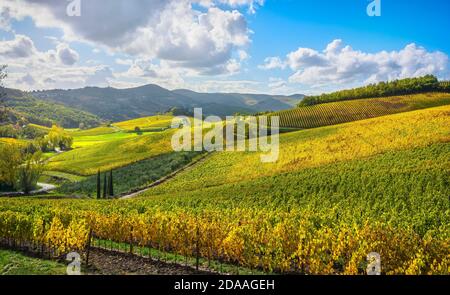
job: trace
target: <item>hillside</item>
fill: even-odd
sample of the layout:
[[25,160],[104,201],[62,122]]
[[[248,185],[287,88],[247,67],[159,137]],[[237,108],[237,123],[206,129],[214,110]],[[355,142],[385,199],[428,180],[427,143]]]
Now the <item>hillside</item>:
[[203,165],[197,167],[150,191],[148,195],[164,193],[166,194],[198,190],[248,180],[315,167],[332,163],[365,158],[387,152],[423,146],[438,142],[450,142],[449,130],[450,122],[450,105],[429,109],[398,114],[331,126],[280,134],[280,148],[278,161],[274,163],[261,163],[259,153],[245,152],[232,152],[214,153]]
[[78,128],[80,123],[93,127],[99,125],[101,122],[100,118],[87,112],[57,103],[53,102],[44,101],[36,98],[30,94],[18,90],[6,89],[6,94],[5,103],[8,109],[9,118],[13,123],[24,118],[31,123],[51,127],[52,123],[68,128]]
[[422,77],[408,78],[390,81],[383,81],[376,84],[371,84],[361,87],[338,91],[330,93],[326,93],[319,95],[305,97],[299,104],[299,106],[303,106],[312,105],[337,101],[341,101],[366,98],[381,97],[422,93],[427,92],[450,92],[450,89],[448,81],[439,81],[434,75],[427,75]]
[[305,129],[338,124],[393,114],[450,104],[450,93],[432,92],[428,93],[378,98],[363,99],[325,103],[309,106],[300,106],[294,109],[276,112],[271,115],[280,117],[280,127],[287,128],[298,128]]
[[32,92],[33,96],[46,101],[59,103],[95,114],[100,118],[116,122],[163,113],[174,107],[191,110],[196,107],[202,107],[205,115],[216,115],[220,116],[231,115],[238,112],[245,113],[252,113],[270,110],[274,111],[288,109],[297,103],[304,96],[278,96],[243,94],[217,94],[198,93],[186,90],[180,90],[170,91],[156,85],[146,85],[140,87],[124,89],[89,87],[71,90],[53,90]]
[[[261,164],[258,153],[214,153],[202,163],[180,173],[170,180],[145,192],[140,198],[115,201],[71,199],[57,200],[35,199],[7,199],[0,201],[0,225],[14,232],[10,220],[20,220],[26,235],[33,236],[32,230],[38,226],[36,216],[46,216],[52,225],[42,230],[51,233],[54,228],[71,235],[73,241],[82,244],[91,228],[109,247],[113,241],[123,243],[122,248],[132,239],[134,246],[163,250],[184,257],[200,256],[209,262],[218,261],[269,272],[311,274],[365,274],[367,254],[374,250],[383,257],[383,274],[448,274],[448,243],[449,147],[450,105],[337,125],[281,134],[280,159],[277,163]],[[137,163],[115,172],[120,177],[119,186],[134,182],[141,173],[160,168],[163,156]],[[68,191],[95,192],[95,176],[61,188]],[[97,155],[100,163],[106,151],[114,151],[117,158],[139,148],[133,144],[125,148],[100,148],[101,153]],[[55,235],[52,244],[60,250],[67,246],[67,240]],[[65,225],[61,225],[60,216],[64,216]],[[130,179],[125,180],[129,173],[134,173]],[[92,150],[78,149],[89,154]],[[127,192],[128,187],[118,188]],[[90,162],[98,162],[93,156]],[[128,140],[134,143],[137,137]]]

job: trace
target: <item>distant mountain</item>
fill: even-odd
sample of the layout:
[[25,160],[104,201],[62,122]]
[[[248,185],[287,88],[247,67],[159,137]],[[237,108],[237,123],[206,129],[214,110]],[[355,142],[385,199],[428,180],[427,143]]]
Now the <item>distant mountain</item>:
[[19,90],[9,89],[3,89],[6,94],[5,100],[5,104],[7,108],[9,120],[14,123],[20,120],[24,119],[28,122],[45,126],[52,126],[53,123],[68,128],[78,128],[80,123],[93,127],[98,125],[102,122],[100,118],[90,113],[73,108],[57,103],[44,101],[36,98],[30,94]]
[[227,93],[199,93],[183,89],[171,91],[156,85],[151,84],[140,87],[125,89],[89,87],[71,90],[57,90],[35,91],[30,94],[44,101],[58,103],[94,114],[103,119],[115,121],[119,121],[153,115],[157,113],[165,112],[174,107],[190,110],[196,107],[202,107],[204,115],[217,115],[222,117],[236,113],[252,113],[271,110],[275,111],[289,109],[302,99],[304,95],[285,96]]

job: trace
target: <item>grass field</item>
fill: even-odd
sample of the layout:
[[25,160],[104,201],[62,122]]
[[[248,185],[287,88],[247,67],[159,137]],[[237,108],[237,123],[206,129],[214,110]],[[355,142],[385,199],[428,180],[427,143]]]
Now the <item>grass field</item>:
[[121,129],[129,131],[134,131],[137,126],[142,130],[148,130],[165,128],[169,128],[174,117],[166,115],[156,115],[158,116],[145,117],[112,124]]
[[338,124],[359,120],[422,109],[450,104],[450,93],[427,93],[423,94],[419,94],[379,98],[363,99],[348,101],[342,101],[322,104],[311,106],[299,107],[295,109],[274,113],[275,116],[280,116],[280,126],[284,128],[298,128],[305,129]]
[[109,134],[118,132],[120,130],[116,130],[118,129],[112,127],[102,126],[103,127],[92,128],[94,129],[82,130],[76,129],[71,131],[69,130],[70,131],[72,136],[76,137],[89,136],[93,136]]
[[100,144],[117,140],[134,138],[138,136],[140,136],[139,135],[135,133],[115,132],[113,133],[102,134],[94,135],[81,135],[83,136],[78,135],[74,136],[73,148],[79,148],[92,146],[96,146]]
[[52,261],[29,257],[22,254],[18,252],[7,250],[0,249],[0,275],[65,275],[67,266],[61,263],[56,262]]
[[[55,156],[51,158],[47,166],[48,170],[65,172],[73,174],[86,176],[95,174],[99,170],[104,171],[120,167],[148,158],[166,153],[172,152],[170,140],[174,130],[168,130],[163,132],[147,133],[140,135],[124,133],[115,133],[106,135],[102,135],[86,138],[82,137],[80,143],[83,147],[72,150]],[[77,143],[77,137],[73,141]],[[105,139],[103,141],[97,139]]]

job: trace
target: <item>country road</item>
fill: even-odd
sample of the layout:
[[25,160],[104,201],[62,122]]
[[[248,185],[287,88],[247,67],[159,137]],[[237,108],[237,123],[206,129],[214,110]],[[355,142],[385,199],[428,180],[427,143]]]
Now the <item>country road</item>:
[[[39,183],[38,181],[37,186],[40,188],[30,192],[28,195],[34,195],[38,194],[47,193],[55,189],[56,187],[55,185],[44,183]],[[22,196],[25,194],[22,192],[2,192],[4,193],[0,193],[0,197],[7,197]]]
[[55,189],[56,187],[55,185],[44,183],[39,183],[38,181],[37,185],[38,187],[39,185],[40,189],[35,190],[30,193],[32,194],[36,194],[49,192]]

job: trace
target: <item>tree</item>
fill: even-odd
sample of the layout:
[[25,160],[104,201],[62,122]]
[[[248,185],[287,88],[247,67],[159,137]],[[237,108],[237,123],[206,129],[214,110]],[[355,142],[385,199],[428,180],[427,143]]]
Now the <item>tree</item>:
[[61,150],[65,150],[70,149],[73,143],[73,137],[67,133],[64,129],[55,125],[53,125],[50,131],[46,137],[45,137],[48,142],[49,148],[53,149],[51,150],[55,150],[58,148]]
[[107,182],[107,177],[105,172],[104,177],[104,181],[103,188],[104,186],[103,194],[103,198],[106,199],[107,197],[107,189],[108,191]]
[[98,170],[97,177],[97,199],[100,199],[101,197],[101,181],[100,170]]
[[7,77],[6,68],[8,66],[4,65],[0,65],[0,124],[5,123],[8,119],[8,114],[4,99],[5,99],[6,95],[6,94],[4,90],[3,83],[4,79]]
[[134,128],[134,131],[139,135],[143,134],[142,133],[141,128],[137,126]]
[[109,182],[109,186],[108,193],[109,191],[109,196],[114,197],[113,181],[113,173],[111,169],[110,171]]
[[19,167],[19,174],[18,179],[19,183],[19,187],[25,194],[29,194],[32,190],[36,188],[37,182],[39,178],[42,173],[44,165],[43,166],[42,155],[41,151],[33,154],[26,154],[24,163]]
[[410,94],[433,91],[443,91],[438,80],[434,75],[427,75],[426,76],[415,78],[410,78],[385,82],[381,82],[377,84],[372,84],[362,87],[334,92],[331,93],[305,97],[297,106],[306,106],[337,101],[356,99],[379,97]]
[[9,190],[17,188],[17,177],[20,166],[22,162],[22,155],[19,147],[15,145],[11,144],[1,144],[0,147],[0,188],[9,189]]

